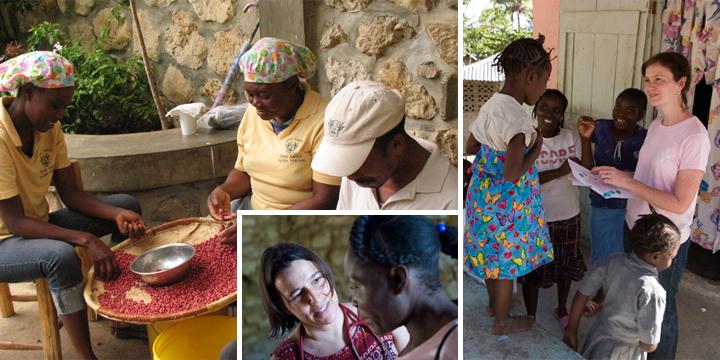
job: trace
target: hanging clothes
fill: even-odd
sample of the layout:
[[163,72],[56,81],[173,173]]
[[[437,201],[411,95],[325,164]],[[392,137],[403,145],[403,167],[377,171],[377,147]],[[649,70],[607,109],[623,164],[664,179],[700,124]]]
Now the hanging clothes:
[[715,252],[720,250],[720,73],[716,67],[720,59],[720,0],[668,0],[663,15],[662,39],[661,50],[681,53],[688,58],[692,68],[692,82],[688,96],[691,109],[695,85],[703,80],[713,88],[711,97],[709,117],[707,121],[710,140],[713,145],[704,177],[700,185],[696,216],[692,225],[691,240],[704,248]]

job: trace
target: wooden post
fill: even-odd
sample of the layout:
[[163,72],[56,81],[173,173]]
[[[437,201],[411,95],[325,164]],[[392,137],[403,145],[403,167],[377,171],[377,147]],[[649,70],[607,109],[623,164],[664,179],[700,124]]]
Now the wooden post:
[[0,315],[3,319],[14,315],[15,314],[10,291],[8,283],[0,283]]
[[39,311],[41,330],[41,338],[43,346],[44,359],[59,360],[62,358],[61,346],[58,325],[58,319],[56,310],[49,290],[49,286],[47,280],[43,278],[35,280]]
[[37,345],[18,343],[2,341],[0,341],[0,349],[5,350],[41,350],[44,348],[40,345]]
[[156,84],[155,83],[150,66],[150,62],[148,57],[141,29],[140,23],[135,6],[135,0],[129,0],[131,11],[141,48],[141,53],[147,78],[150,86],[151,92],[161,123],[162,129],[164,130],[168,129],[168,123],[165,117],[165,111],[161,100],[157,94]]
[[305,44],[306,39],[305,34],[304,9],[302,1],[292,0],[259,0],[257,9],[260,22],[259,38],[271,36],[287,40],[297,44]]

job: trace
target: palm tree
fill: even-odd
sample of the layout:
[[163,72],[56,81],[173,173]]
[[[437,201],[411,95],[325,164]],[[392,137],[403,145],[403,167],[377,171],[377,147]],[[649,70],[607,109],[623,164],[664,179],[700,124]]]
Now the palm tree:
[[517,19],[516,28],[520,28],[520,15],[529,16],[531,7],[530,7],[529,0],[493,0],[494,4],[502,7],[505,11],[509,13],[513,22]]

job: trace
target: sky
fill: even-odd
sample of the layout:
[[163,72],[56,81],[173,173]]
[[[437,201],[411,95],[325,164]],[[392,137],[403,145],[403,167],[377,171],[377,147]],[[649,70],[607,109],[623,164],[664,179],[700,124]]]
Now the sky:
[[472,19],[477,18],[482,11],[483,10],[492,6],[490,0],[471,0],[468,6],[463,8],[463,12],[468,18]]
[[[462,6],[462,2],[459,1],[460,5],[465,16],[472,20],[477,19],[481,12],[486,9],[492,7],[491,0],[471,0],[467,7]],[[521,15],[521,23],[527,23],[528,19]]]

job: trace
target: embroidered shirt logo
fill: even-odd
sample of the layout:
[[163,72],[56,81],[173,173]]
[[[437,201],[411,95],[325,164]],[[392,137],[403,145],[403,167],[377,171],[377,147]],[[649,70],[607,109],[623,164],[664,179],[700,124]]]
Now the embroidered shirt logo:
[[328,123],[328,128],[329,132],[328,136],[332,138],[338,138],[345,127],[345,124],[338,120],[330,120]]
[[46,168],[48,167],[49,163],[49,159],[50,153],[49,151],[46,151],[41,154],[40,163]]
[[297,141],[293,140],[288,140],[285,144],[285,150],[288,155],[292,155],[295,151],[298,148],[299,144]]

